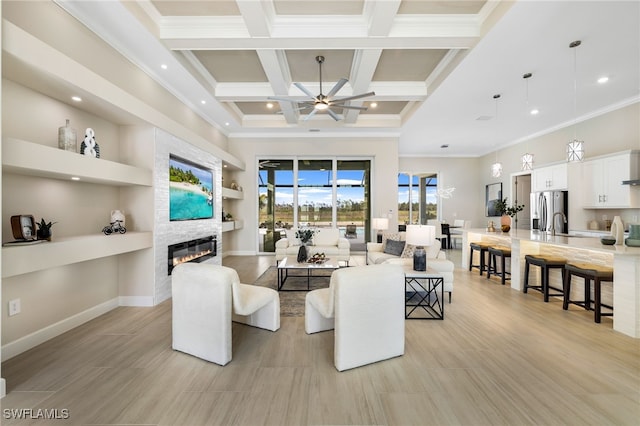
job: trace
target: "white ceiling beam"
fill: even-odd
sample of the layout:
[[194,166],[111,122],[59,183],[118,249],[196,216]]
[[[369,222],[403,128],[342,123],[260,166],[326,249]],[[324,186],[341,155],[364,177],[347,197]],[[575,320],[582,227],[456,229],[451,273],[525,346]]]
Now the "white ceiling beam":
[[271,22],[275,14],[272,2],[257,2],[254,0],[236,0],[236,3],[239,9],[247,30],[251,37],[270,37],[271,33]]
[[[291,78],[285,53],[281,50],[258,50],[257,53],[265,73],[269,82],[268,86],[271,92],[259,100],[264,101],[266,97],[274,95],[279,96],[287,95],[291,82]],[[299,114],[295,111],[291,102],[279,102],[281,110],[288,124],[295,124],[298,120]]]
[[[396,16],[385,22],[375,14],[372,18],[375,22],[370,23],[362,16],[353,16],[275,17],[271,27],[270,37],[253,36],[241,16],[223,17],[162,17],[160,24],[160,36],[171,49],[289,49],[334,48],[350,49],[367,48],[467,48],[475,44],[479,35],[480,23],[474,16],[426,15]],[[389,26],[389,37],[378,36],[382,31]],[[258,28],[263,24],[255,24]]]
[[[380,49],[368,49],[366,50],[359,50],[355,52],[352,63],[350,81],[355,94],[370,92],[370,88],[374,74],[382,52]],[[359,115],[359,110],[346,110],[344,114],[346,123],[355,123]],[[362,106],[364,99],[356,102],[349,103],[355,106]]]
[[365,4],[363,14],[367,20],[369,25],[368,34],[374,37],[387,37],[392,26],[401,2],[401,0],[389,0],[385,1],[365,0]]

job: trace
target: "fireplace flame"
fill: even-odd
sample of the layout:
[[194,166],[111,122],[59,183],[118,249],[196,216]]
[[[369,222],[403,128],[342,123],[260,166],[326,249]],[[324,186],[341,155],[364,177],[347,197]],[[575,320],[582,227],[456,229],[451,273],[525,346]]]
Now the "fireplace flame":
[[173,259],[173,265],[174,267],[180,264],[193,261],[194,260],[201,257],[206,256],[212,253],[212,249],[206,249],[208,250],[204,250],[197,253],[186,255],[181,257],[177,257]]

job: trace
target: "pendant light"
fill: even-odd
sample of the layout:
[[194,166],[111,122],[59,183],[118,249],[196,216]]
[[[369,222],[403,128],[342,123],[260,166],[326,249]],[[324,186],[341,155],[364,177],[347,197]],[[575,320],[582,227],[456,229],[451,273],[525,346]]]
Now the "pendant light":
[[[498,160],[498,152],[496,149],[496,162],[491,165],[491,171],[492,177],[499,178],[502,174],[502,164]],[[498,133],[497,129],[498,129],[497,121],[498,115],[498,101],[501,96],[500,94],[497,94],[492,97],[495,101],[495,118],[496,122],[495,126],[496,130],[496,137]]]
[[581,45],[581,41],[577,40],[570,43],[569,47],[574,49],[574,136],[573,140],[568,143],[566,148],[568,162],[579,162],[583,161],[584,155],[584,145],[583,141],[577,139],[577,84],[577,47]]
[[[527,152],[521,156],[521,170],[525,171],[534,169],[533,168],[534,155],[528,152],[528,141],[527,144]],[[532,77],[532,73],[525,73],[523,76],[526,86],[526,110],[529,114],[529,85],[528,87],[529,78]],[[533,114],[533,112],[530,113]]]

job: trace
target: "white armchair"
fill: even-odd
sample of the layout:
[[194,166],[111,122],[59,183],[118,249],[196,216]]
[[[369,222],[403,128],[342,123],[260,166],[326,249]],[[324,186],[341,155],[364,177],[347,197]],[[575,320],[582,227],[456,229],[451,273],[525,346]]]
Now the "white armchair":
[[226,365],[232,358],[232,320],[272,331],[278,330],[280,326],[280,313],[279,294],[274,290],[263,287],[241,284],[236,271],[230,268],[214,265],[191,263],[185,263],[174,268],[172,272],[172,348],[220,365]]
[[402,267],[395,265],[376,265],[344,268],[333,272],[329,287],[309,292],[306,297],[305,312],[305,332],[310,334],[335,328],[334,341],[334,363],[337,370],[341,371],[403,355],[404,351],[405,281]]

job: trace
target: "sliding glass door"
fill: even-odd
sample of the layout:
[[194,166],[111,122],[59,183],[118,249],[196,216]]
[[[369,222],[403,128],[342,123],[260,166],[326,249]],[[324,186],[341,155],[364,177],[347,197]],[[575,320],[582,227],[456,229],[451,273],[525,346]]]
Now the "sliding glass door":
[[269,159],[259,160],[258,181],[259,205],[259,252],[275,252],[275,242],[284,236],[286,229],[307,227],[326,228],[339,228],[341,236],[349,238],[354,251],[364,250],[369,229],[370,205],[369,201],[371,160],[351,160],[334,158],[312,159],[298,158],[300,159]]
[[399,173],[398,178],[398,222],[401,226],[408,224],[426,224],[428,219],[436,219],[438,215],[437,174],[431,173],[421,173],[417,174],[405,173]]

